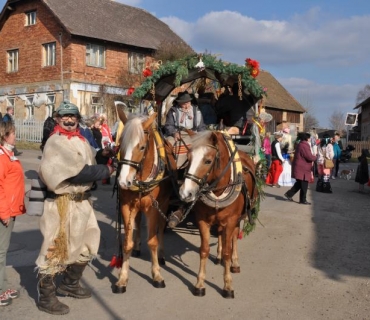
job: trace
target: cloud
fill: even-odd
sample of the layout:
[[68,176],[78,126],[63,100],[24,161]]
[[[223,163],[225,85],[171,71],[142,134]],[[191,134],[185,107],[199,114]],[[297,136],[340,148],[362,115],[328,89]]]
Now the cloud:
[[272,65],[297,64],[305,63],[319,66],[323,64],[349,66],[367,59],[370,48],[370,42],[365,41],[370,31],[370,16],[358,16],[336,20],[329,20],[323,19],[322,14],[318,8],[313,8],[307,14],[293,17],[290,21],[278,20],[257,20],[239,13],[230,11],[209,12],[194,23],[189,23],[174,17],[161,18],[167,24],[196,50],[202,52],[206,49],[223,53],[227,59],[234,62],[243,61],[246,53],[250,56],[258,57],[261,62]]

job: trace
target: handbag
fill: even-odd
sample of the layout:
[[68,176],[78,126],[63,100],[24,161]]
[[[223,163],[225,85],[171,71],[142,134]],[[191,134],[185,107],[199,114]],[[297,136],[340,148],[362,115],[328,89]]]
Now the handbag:
[[324,159],[324,168],[329,169],[335,168],[334,167],[334,162],[330,159]]

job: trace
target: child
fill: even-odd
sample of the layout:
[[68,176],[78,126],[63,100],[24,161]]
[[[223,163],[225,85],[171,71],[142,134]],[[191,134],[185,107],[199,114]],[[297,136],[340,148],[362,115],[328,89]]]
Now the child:
[[355,182],[359,183],[359,192],[361,193],[365,193],[364,188],[365,182],[366,184],[369,180],[369,175],[367,157],[370,156],[369,154],[369,150],[367,149],[362,149],[361,155],[358,157],[359,163],[356,173]]

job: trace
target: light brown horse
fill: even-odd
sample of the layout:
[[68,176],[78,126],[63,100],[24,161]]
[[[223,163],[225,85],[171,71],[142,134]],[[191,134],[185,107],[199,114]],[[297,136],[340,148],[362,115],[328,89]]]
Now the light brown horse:
[[193,209],[198,224],[201,237],[200,256],[200,267],[193,295],[200,296],[205,296],[206,263],[208,259],[210,248],[209,242],[211,226],[217,224],[221,235],[219,239],[219,249],[222,253],[222,258],[224,265],[224,280],[223,297],[228,298],[234,298],[234,293],[232,282],[231,271],[240,272],[236,244],[240,221],[247,216],[251,217],[251,212],[258,194],[255,177],[255,167],[251,159],[245,154],[238,151],[228,135],[221,132],[214,132],[209,131],[196,134],[192,138],[192,147],[189,157],[189,168],[183,184],[180,189],[180,196],[183,201],[190,202],[197,201]]
[[121,139],[119,168],[117,173],[118,177],[120,206],[125,232],[123,250],[123,262],[118,281],[115,285],[114,293],[125,293],[128,281],[129,261],[134,245],[133,237],[135,221],[142,212],[146,215],[148,235],[147,243],[151,254],[152,267],[151,269],[153,284],[157,288],[165,288],[164,280],[160,272],[160,264],[164,264],[163,243],[163,236],[166,220],[165,214],[168,208],[172,185],[169,175],[169,168],[176,167],[171,151],[171,147],[166,144],[157,130],[155,122],[156,114],[149,116],[142,116],[132,115],[128,120],[122,109],[117,109],[120,120],[125,124]]

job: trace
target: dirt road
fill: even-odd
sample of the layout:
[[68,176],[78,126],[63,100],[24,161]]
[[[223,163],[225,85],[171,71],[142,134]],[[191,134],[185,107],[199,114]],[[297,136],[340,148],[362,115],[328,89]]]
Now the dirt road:
[[[251,234],[239,242],[241,273],[233,275],[235,299],[223,299],[221,293],[223,284],[222,267],[212,264],[216,251],[216,239],[212,238],[211,258],[208,263],[206,296],[201,298],[192,296],[192,291],[198,269],[198,247],[200,240],[196,229],[180,228],[175,231],[167,230],[165,240],[167,261],[162,271],[166,284],[165,289],[156,289],[151,285],[149,253],[144,241],[141,258],[131,259],[130,281],[126,293],[119,295],[113,294],[111,288],[117,278],[117,271],[109,268],[109,262],[116,249],[114,225],[115,205],[111,187],[99,185],[95,195],[97,199],[94,205],[102,234],[99,255],[85,272],[83,282],[94,291],[92,299],[83,300],[61,297],[61,301],[69,305],[72,311],[62,319],[126,319],[130,320],[163,319],[293,319],[370,319],[370,196],[357,193],[357,186],[352,177],[350,181],[336,179],[332,184],[334,194],[322,194],[309,190],[308,198],[314,205],[308,206],[284,201],[283,195],[287,187],[278,189],[267,187],[260,215],[260,223]],[[35,305],[37,297],[34,262],[42,241],[38,228],[38,218],[25,215],[17,220],[7,261],[9,266],[7,271],[10,284],[21,289],[21,297],[10,306],[0,309],[0,319],[55,319],[55,317],[39,311]],[[38,164],[38,152],[25,150],[21,158],[27,179],[33,177]],[[31,180],[27,180],[28,189]]]

